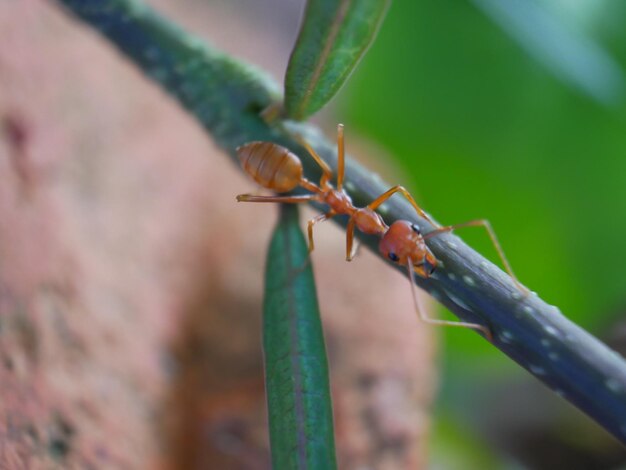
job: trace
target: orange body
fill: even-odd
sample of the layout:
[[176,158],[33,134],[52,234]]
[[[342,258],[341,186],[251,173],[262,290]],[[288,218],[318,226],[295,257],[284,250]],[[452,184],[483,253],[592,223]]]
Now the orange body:
[[[413,261],[415,272],[422,277],[430,277],[437,264],[436,259],[426,245],[419,229],[414,225],[406,221],[396,221],[390,228],[371,206],[360,208],[355,207],[349,195],[342,189],[334,188],[329,182],[330,177],[322,177],[319,186],[304,178],[302,164],[298,157],[286,148],[275,143],[255,141],[241,146],[237,150],[242,167],[256,182],[266,188],[280,193],[290,191],[300,186],[314,193],[307,199],[314,199],[329,205],[328,218],[337,215],[350,215],[350,224],[363,233],[381,237],[379,249],[386,258],[396,263],[406,265],[408,259]],[[310,147],[310,151],[316,160],[321,160]],[[346,256],[351,259],[351,242]],[[322,167],[325,172],[330,172],[329,168]],[[253,197],[245,200],[259,200]],[[399,186],[397,190],[405,190]]]
[[280,193],[290,191],[299,185],[303,176],[303,171],[300,159],[286,148],[269,142],[263,142],[255,141],[247,144],[237,149],[240,162],[244,170],[258,183],[266,188]]
[[364,233],[377,235],[381,236],[386,233],[388,228],[380,215],[370,208],[356,208],[348,194],[342,189],[336,189],[328,182],[328,178],[323,178],[319,185],[315,184],[303,177],[303,171],[302,164],[298,157],[285,147],[269,142],[254,141],[237,148],[239,160],[244,170],[258,183],[264,187],[279,193],[288,192],[300,186],[314,193],[315,199],[328,205],[333,215],[346,215],[350,216],[359,230]]

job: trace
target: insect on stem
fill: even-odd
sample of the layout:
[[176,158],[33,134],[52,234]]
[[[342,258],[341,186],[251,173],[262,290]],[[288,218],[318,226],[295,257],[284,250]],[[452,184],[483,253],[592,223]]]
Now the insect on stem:
[[[354,233],[356,229],[363,233],[379,236],[379,252],[387,259],[397,264],[407,266],[411,282],[415,308],[419,318],[424,322],[432,325],[462,327],[481,331],[490,342],[494,337],[488,327],[473,323],[437,320],[427,317],[420,305],[415,284],[415,275],[427,279],[434,273],[439,262],[425,242],[430,238],[462,227],[481,226],[486,229],[506,269],[522,293],[529,292],[516,278],[490,224],[485,220],[476,220],[449,226],[440,226],[431,219],[404,187],[395,186],[384,192],[365,207],[356,207],[349,196],[343,189],[345,167],[344,128],[341,123],[337,127],[337,147],[338,159],[336,188],[330,183],[333,173],[329,166],[308,143],[299,136],[295,137],[306,149],[323,171],[318,185],[304,178],[301,160],[287,148],[270,142],[250,142],[237,149],[242,167],[255,181],[267,189],[280,193],[286,193],[299,186],[311,192],[306,195],[255,196],[247,194],[236,196],[239,202],[266,202],[299,203],[315,200],[327,205],[328,211],[309,220],[307,228],[310,253],[314,250],[313,229],[316,224],[338,215],[345,215],[349,217],[346,233],[346,260],[350,261],[354,256]],[[419,216],[431,223],[436,228],[423,236],[419,227],[407,220],[397,220],[389,227],[375,210],[397,192],[407,199]]]

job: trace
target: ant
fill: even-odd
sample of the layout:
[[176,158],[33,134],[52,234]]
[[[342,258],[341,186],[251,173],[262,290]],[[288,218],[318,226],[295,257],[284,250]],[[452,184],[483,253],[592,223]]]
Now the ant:
[[[243,194],[237,196],[237,202],[262,202],[299,203],[316,200],[329,206],[328,211],[309,220],[307,225],[309,253],[314,250],[313,233],[314,225],[338,215],[349,215],[347,227],[346,260],[351,261],[355,254],[353,249],[355,227],[364,233],[380,236],[379,251],[384,257],[397,264],[406,266],[409,274],[415,308],[420,319],[427,324],[470,328],[480,331],[491,341],[493,337],[489,327],[473,323],[432,319],[425,314],[419,304],[415,282],[415,274],[426,279],[433,275],[438,263],[435,256],[426,244],[427,240],[436,236],[462,227],[481,226],[485,228],[508,273],[520,289],[525,291],[514,274],[489,222],[483,219],[447,226],[440,226],[431,219],[403,186],[395,186],[386,191],[365,207],[355,207],[350,197],[343,189],[344,172],[345,168],[344,127],[339,123],[337,130],[338,163],[336,189],[330,183],[333,173],[329,166],[305,140],[298,139],[322,169],[322,176],[318,185],[304,178],[302,163],[296,155],[286,148],[271,142],[253,141],[237,148],[238,157],[244,170],[261,186],[279,193],[286,193],[299,186],[309,191],[307,195],[262,196]],[[410,203],[419,215],[430,223],[435,228],[424,235],[417,225],[406,220],[396,220],[389,227],[375,210],[395,193],[401,193]]]

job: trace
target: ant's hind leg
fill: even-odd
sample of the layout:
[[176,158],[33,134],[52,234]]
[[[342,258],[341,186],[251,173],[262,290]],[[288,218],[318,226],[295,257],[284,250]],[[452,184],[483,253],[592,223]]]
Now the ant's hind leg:
[[321,214],[309,220],[307,225],[308,239],[309,245],[308,250],[310,254],[314,249],[313,230],[313,226],[317,223],[327,220],[333,217],[336,213],[332,211],[327,212],[329,213]]
[[407,264],[411,286],[414,305],[419,318],[425,323],[437,326],[443,326],[460,327],[472,329],[482,332],[491,343],[493,339],[493,334],[489,328],[480,324],[456,321],[449,321],[434,319],[427,316],[420,302],[415,281],[414,265],[409,257]]
[[274,102],[270,104],[260,112],[260,115],[267,124],[271,124],[275,123],[278,118],[284,113],[284,109],[281,102]]
[[344,128],[343,124],[338,124],[337,129],[337,188],[340,192],[342,189],[343,182],[345,170],[345,153],[344,132]]
[[478,220],[474,220],[463,223],[447,226],[439,227],[432,231],[424,235],[424,239],[426,240],[442,233],[450,232],[459,228],[470,227],[484,227],[488,234],[506,270],[520,291],[527,295],[530,292],[526,287],[522,285],[514,273],[506,256],[489,221],[485,219],[480,219]]
[[319,185],[320,187],[324,188],[329,180],[332,178],[333,174],[332,170],[323,158],[314,150],[310,144],[299,135],[295,134],[294,137],[301,145],[305,147],[308,152],[322,169],[322,174]]
[[312,194],[297,196],[264,196],[248,194],[241,194],[236,197],[237,202],[264,202],[287,203],[298,203],[307,202],[316,199],[318,195]]

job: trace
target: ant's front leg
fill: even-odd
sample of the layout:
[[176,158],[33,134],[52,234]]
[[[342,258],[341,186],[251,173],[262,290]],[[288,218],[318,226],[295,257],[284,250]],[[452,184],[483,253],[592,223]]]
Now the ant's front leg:
[[520,291],[526,296],[529,292],[528,288],[522,285],[514,273],[506,256],[489,221],[485,219],[480,219],[447,226],[439,227],[425,235],[424,238],[426,240],[442,233],[450,232],[459,228],[468,227],[483,227],[487,232],[493,245],[495,248],[507,272]]
[[489,341],[493,342],[493,335],[491,331],[488,327],[479,324],[466,322],[441,320],[428,317],[421,305],[418,295],[417,288],[415,282],[414,264],[410,258],[408,258],[407,265],[415,309],[418,315],[419,319],[425,323],[437,326],[459,327],[473,329],[482,332]]

